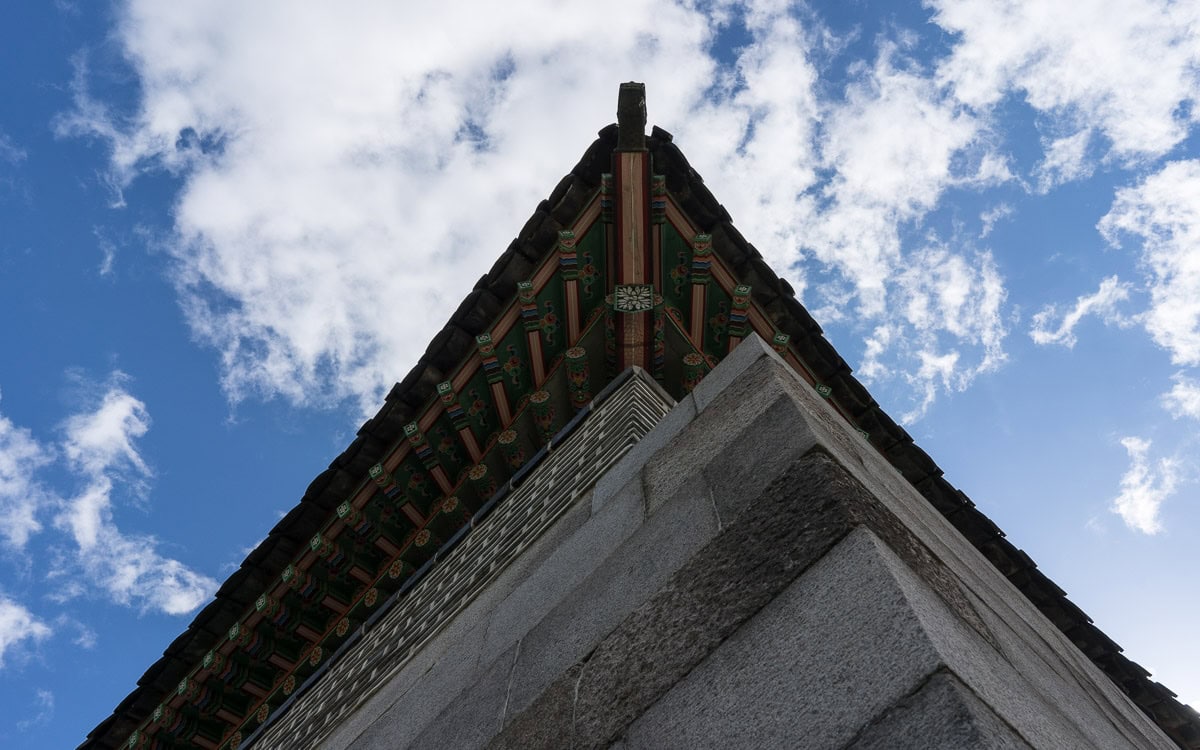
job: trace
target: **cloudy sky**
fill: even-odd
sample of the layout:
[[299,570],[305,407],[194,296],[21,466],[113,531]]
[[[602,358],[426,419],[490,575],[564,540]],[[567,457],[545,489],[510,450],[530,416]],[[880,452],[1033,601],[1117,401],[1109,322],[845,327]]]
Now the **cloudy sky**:
[[744,233],[792,285],[872,392],[948,473],[1128,654],[1193,705],[1200,705],[1200,648],[1195,639],[1200,519],[1200,4],[1159,0],[928,0],[921,2],[670,1],[434,3],[197,0],[104,2],[9,3],[0,17],[0,548],[0,746],[20,748],[72,747],[117,704],[232,570],[345,444],[543,198],[614,115],[618,82],[645,81],[650,121],[669,130]]

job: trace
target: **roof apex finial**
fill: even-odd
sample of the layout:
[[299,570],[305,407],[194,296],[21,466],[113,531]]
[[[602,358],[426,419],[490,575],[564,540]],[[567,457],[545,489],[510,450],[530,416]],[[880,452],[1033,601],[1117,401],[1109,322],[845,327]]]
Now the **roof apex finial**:
[[647,120],[645,96],[645,84],[638,82],[627,82],[620,85],[617,114],[618,120],[618,137],[616,151],[641,151],[646,149],[645,128]]

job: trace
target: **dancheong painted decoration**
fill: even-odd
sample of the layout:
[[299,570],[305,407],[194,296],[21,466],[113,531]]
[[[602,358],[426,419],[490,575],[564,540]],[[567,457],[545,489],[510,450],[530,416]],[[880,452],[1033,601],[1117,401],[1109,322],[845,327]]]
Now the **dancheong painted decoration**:
[[[339,647],[429,565],[444,544],[613,379],[630,367],[643,368],[676,400],[693,390],[717,363],[753,332],[759,335],[956,525],[981,524],[968,499],[943,481],[936,466],[874,403],[784,283],[738,233],[664,130],[645,135],[644,87],[624,83],[618,102],[619,126],[609,126],[458,310],[410,376],[396,386],[379,415],[364,426],[353,446],[314,482],[309,494],[254,553],[113,715],[93,731],[84,747],[237,749],[288,708],[289,701],[337,655]],[[1005,562],[1020,555],[999,533],[964,530],[1002,571],[1026,577],[1034,589],[1045,581],[1030,565]]]

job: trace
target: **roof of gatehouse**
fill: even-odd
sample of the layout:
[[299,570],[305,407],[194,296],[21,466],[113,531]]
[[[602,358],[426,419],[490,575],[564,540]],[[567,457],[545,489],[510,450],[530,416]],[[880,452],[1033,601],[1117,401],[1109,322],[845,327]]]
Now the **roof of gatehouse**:
[[655,127],[645,136],[645,87],[631,83],[620,86],[617,123],[604,128],[431,341],[417,363],[343,452],[318,474],[294,508],[273,528],[125,698],[79,747],[91,750],[149,747],[235,748],[252,740],[285,712],[298,695],[438,561],[439,551],[455,543],[565,430],[581,419],[608,385],[633,366],[647,372],[676,400],[687,394],[740,340],[758,334],[1060,630],[1181,747],[1200,748],[1200,716],[1133,662],[956,487],[859,383],[796,296],[741,233],[666,131]]

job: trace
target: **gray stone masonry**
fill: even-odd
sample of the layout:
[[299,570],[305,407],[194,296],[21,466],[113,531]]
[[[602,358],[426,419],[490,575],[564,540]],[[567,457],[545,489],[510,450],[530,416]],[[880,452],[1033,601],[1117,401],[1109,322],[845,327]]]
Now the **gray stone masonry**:
[[322,748],[619,748],[630,750],[682,748],[1171,748],[1174,744],[757,336],[747,339],[570,510],[354,715],[325,739]]

